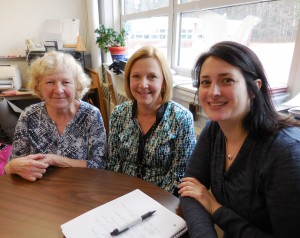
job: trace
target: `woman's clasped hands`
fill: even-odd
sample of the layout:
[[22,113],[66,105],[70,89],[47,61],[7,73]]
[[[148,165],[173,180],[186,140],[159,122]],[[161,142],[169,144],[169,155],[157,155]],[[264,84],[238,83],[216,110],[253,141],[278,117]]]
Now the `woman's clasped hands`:
[[34,181],[38,179],[43,177],[43,175],[46,171],[47,167],[48,168],[49,164],[43,161],[47,155],[43,154],[33,154],[24,157],[20,157],[13,160],[5,167],[5,173],[8,174],[14,173],[19,175],[23,178],[30,181]]
[[178,192],[181,197],[191,197],[193,198],[202,204],[202,205],[211,216],[217,209],[221,207],[221,204],[218,203],[213,196],[207,189],[207,188],[196,179],[191,177],[185,177],[184,179],[183,177],[181,184],[178,185],[179,190]]

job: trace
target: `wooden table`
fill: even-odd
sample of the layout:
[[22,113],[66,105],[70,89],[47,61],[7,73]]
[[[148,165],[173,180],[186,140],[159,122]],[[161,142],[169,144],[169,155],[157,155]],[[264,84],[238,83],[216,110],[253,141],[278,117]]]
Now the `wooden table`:
[[27,181],[16,175],[0,176],[0,237],[11,238],[11,237],[32,238],[38,237],[49,238],[63,237],[60,227],[60,225],[83,213],[125,194],[135,189],[139,189],[150,196],[175,213],[181,215],[178,208],[179,204],[179,199],[162,189],[152,184],[141,179],[124,174],[103,170],[83,168],[50,168],[42,179],[32,182]]

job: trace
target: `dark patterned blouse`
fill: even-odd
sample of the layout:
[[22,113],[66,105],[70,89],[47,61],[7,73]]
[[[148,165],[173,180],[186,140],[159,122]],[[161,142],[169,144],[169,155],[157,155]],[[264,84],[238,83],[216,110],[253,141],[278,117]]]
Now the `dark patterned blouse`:
[[15,130],[12,154],[11,153],[10,159],[25,156],[31,154],[41,153],[45,154],[47,153],[56,154],[73,159],[87,160],[87,167],[92,168],[104,168],[105,166],[106,133],[100,111],[95,107],[85,102],[80,100],[80,107],[75,116],[68,124],[60,136],[58,132],[54,121],[49,117],[45,107],[45,102],[43,102],[29,106],[21,114]]
[[174,192],[181,179],[184,174],[188,160],[195,145],[195,136],[193,118],[191,113],[181,105],[170,100],[166,105],[159,121],[157,115],[157,124],[145,135],[142,134],[139,123],[136,119],[135,104],[133,101],[129,101],[115,107],[110,119],[110,127],[108,147],[108,155],[107,168],[114,171],[125,173],[142,178],[157,185],[170,192]]

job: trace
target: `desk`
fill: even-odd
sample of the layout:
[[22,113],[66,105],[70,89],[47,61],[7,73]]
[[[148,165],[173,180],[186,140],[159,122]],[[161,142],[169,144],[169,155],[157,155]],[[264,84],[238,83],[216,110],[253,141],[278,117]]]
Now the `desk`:
[[0,211],[1,237],[10,238],[14,237],[31,238],[39,237],[48,238],[63,237],[60,227],[60,225],[96,207],[125,194],[135,189],[139,189],[153,198],[172,211],[181,215],[178,209],[179,199],[162,189],[150,183],[138,178],[123,174],[110,171],[84,168],[49,168],[43,178],[34,182],[30,182],[15,175],[0,176],[0,186],[1,190],[0,202],[1,206]]
[[18,107],[23,110],[28,106],[29,106],[34,103],[37,103],[41,101],[38,97],[28,92],[29,93],[25,93],[14,95],[0,94],[0,98],[3,97],[5,98],[14,104]]

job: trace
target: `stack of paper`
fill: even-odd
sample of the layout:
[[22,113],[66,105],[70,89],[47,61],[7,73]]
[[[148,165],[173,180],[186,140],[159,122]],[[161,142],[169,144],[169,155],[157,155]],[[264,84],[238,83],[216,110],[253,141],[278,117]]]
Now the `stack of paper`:
[[288,110],[289,114],[293,116],[297,119],[300,119],[300,107],[294,107],[296,108],[291,108]]
[[172,212],[150,197],[138,189],[89,211],[74,219],[62,225],[61,226],[63,234],[68,238],[100,238],[113,237],[109,234],[115,229],[150,211],[155,211],[155,213],[150,217],[138,223],[131,227],[126,231],[116,236],[118,238],[162,238],[179,237],[187,231],[186,222],[179,216]]
[[283,104],[284,105],[291,107],[300,107],[300,93],[297,94],[297,95],[288,101]]

